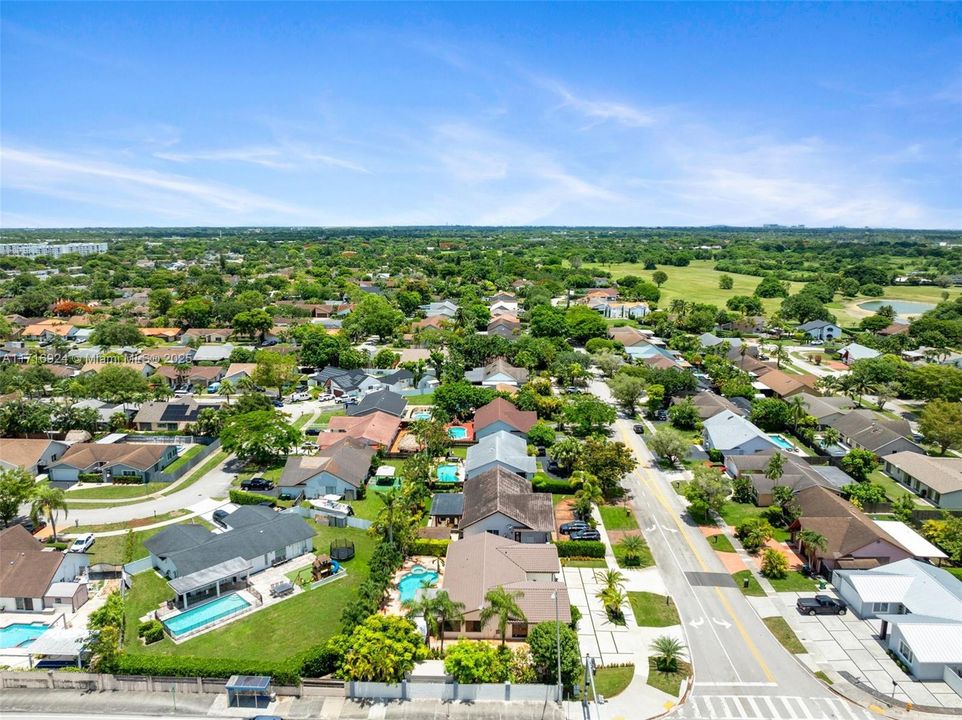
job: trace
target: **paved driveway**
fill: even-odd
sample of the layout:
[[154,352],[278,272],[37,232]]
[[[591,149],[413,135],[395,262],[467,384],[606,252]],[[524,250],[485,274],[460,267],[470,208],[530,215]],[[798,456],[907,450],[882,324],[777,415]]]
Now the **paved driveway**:
[[918,681],[902,672],[889,656],[879,639],[880,620],[861,620],[852,612],[840,616],[830,615],[800,615],[794,606],[799,596],[811,597],[811,593],[778,593],[779,610],[812,654],[817,664],[827,670],[844,671],[886,695],[891,695],[894,681],[898,684],[897,699],[919,705],[955,707],[962,707],[962,698],[943,682]]

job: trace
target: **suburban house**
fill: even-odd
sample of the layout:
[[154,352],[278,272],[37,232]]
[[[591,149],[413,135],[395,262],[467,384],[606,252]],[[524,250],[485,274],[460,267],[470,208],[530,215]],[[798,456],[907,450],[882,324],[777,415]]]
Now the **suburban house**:
[[842,417],[851,406],[851,401],[846,397],[821,397],[805,392],[798,394],[802,401],[807,414],[815,418],[819,426],[826,426]]
[[413,330],[440,330],[451,324],[451,319],[444,315],[438,315],[419,319],[410,324]]
[[[636,343],[631,346],[625,346],[625,353],[630,357],[633,362],[643,362],[647,364],[664,369],[679,367],[687,364],[682,361],[670,351],[653,343],[648,339]],[[653,365],[652,361],[658,364]]]
[[167,342],[175,342],[181,339],[184,332],[181,328],[168,328],[144,327],[139,329],[140,333],[145,337],[150,338],[155,338]]
[[69,340],[74,336],[77,331],[76,327],[63,320],[57,319],[46,319],[39,322],[25,326],[19,337],[23,340],[30,340],[44,342],[51,342],[58,338]]
[[173,525],[146,540],[144,544],[149,553],[152,566],[162,575],[170,580],[169,585],[175,592],[177,605],[183,608],[245,583],[250,575],[312,551],[315,531],[298,513],[279,512],[260,506],[242,506],[223,519],[229,529],[217,534],[197,523]]
[[756,497],[755,504],[760,507],[772,506],[774,486],[788,487],[795,493],[813,486],[830,487],[830,483],[817,473],[814,468],[803,460],[790,455],[782,454],[783,462],[782,476],[776,481],[766,477],[767,467],[774,453],[749,455],[732,455],[725,458],[725,469],[735,478],[748,477],[755,491]]
[[715,416],[722,412],[728,411],[738,415],[742,415],[742,411],[728,399],[722,396],[709,392],[701,392],[686,398],[677,397],[673,398],[673,404],[678,404],[689,399],[696,408],[698,412],[699,418],[703,421]]
[[867,347],[857,343],[851,343],[839,349],[838,353],[843,363],[847,365],[851,365],[858,360],[869,359],[873,359],[878,357],[882,354],[876,350]]
[[527,369],[512,366],[503,358],[498,358],[483,367],[478,367],[465,372],[465,379],[474,384],[492,387],[499,385],[520,386],[527,382],[529,374]]
[[113,417],[119,413],[123,415],[129,422],[137,412],[139,405],[127,403],[109,403],[95,399],[85,399],[72,404],[74,408],[91,408],[97,411],[98,417],[97,425],[101,428],[107,428],[110,424]]
[[61,459],[53,463],[48,470],[50,480],[56,482],[79,482],[81,474],[98,474],[105,483],[124,478],[136,478],[144,482],[149,482],[178,457],[177,447],[171,444],[149,443],[114,443],[110,444],[90,443],[80,443],[70,447],[63,455]]
[[632,327],[626,326],[622,327],[612,327],[608,329],[608,335],[610,339],[622,344],[623,347],[628,348],[639,343],[646,342],[651,335]]
[[814,387],[816,380],[813,376],[798,375],[793,376],[777,369],[773,369],[757,377],[756,381],[751,384],[767,396],[773,396],[782,399],[803,393],[809,393]]
[[348,370],[328,366],[312,375],[310,379],[314,384],[325,388],[328,392],[338,398],[355,398],[382,389],[383,385],[378,379],[368,375],[363,371],[358,369]]
[[869,450],[880,456],[884,456],[902,452],[911,452],[924,454],[924,449],[904,435],[911,433],[908,422],[902,419],[890,419],[866,409],[858,409],[849,412],[836,419],[823,423],[838,430],[844,442],[851,447]]
[[233,332],[231,328],[192,328],[185,331],[183,335],[184,340],[195,340],[204,343],[225,343],[230,337]]
[[515,301],[499,301],[501,300],[490,303],[489,312],[491,316],[495,317],[501,315],[512,314],[516,314],[518,310],[518,303]]
[[170,401],[151,401],[141,406],[133,420],[136,429],[143,431],[158,430],[162,431],[166,430],[181,431],[197,421],[201,408],[194,398],[187,396]]
[[884,472],[897,481],[907,486],[916,494],[942,509],[962,509],[962,458],[954,457],[933,457],[914,452],[898,452],[884,457]]
[[228,361],[236,346],[229,343],[223,344],[205,344],[196,349],[192,358],[192,363],[199,363],[203,362],[214,363],[220,363]]
[[433,374],[433,370],[425,372],[416,386],[414,382],[414,375],[409,369],[399,368],[388,374],[382,375],[376,378],[384,388],[398,394],[422,392],[432,392],[439,383]]
[[350,500],[356,499],[370,473],[371,464],[376,451],[366,443],[351,437],[343,437],[339,441],[320,450],[317,455],[293,455],[288,458],[277,486],[284,489],[294,489],[309,499],[335,494]]
[[69,446],[63,442],[45,439],[32,439],[4,438],[0,443],[0,469],[14,469],[21,467],[34,476],[44,473],[52,463],[62,456]]
[[257,366],[256,363],[231,363],[222,376],[221,382],[228,381],[236,387],[241,380],[253,377],[255,371]]
[[389,390],[380,390],[366,394],[356,405],[348,406],[346,411],[348,416],[355,417],[362,416],[377,412],[384,413],[397,417],[402,417],[407,406],[407,400],[402,396]]
[[69,604],[74,612],[87,600],[86,582],[78,582],[78,578],[89,564],[89,556],[85,553],[68,553],[47,549],[21,525],[17,524],[0,531],[0,612],[39,612],[44,609]]
[[181,370],[178,366],[164,365],[158,368],[154,376],[163,378],[170,387],[177,387],[183,384],[190,385],[195,388],[206,389],[211,383],[220,381],[224,373],[223,367],[215,366],[194,366]]
[[318,434],[317,441],[319,448],[325,448],[347,437],[354,438],[375,449],[389,448],[393,442],[399,431],[401,422],[398,417],[384,412],[377,411],[361,416],[335,416],[331,418],[328,427],[329,431]]
[[502,398],[496,398],[475,412],[474,423],[475,438],[479,439],[498,432],[504,431],[524,437],[537,420],[537,413],[533,411],[521,411],[509,401]]
[[488,323],[487,330],[488,335],[494,335],[502,337],[506,339],[512,339],[521,334],[521,321],[514,315],[508,314],[493,316],[492,320]]
[[944,681],[958,692],[962,689],[962,583],[946,570],[912,559],[905,559],[883,567],[861,571],[835,570],[832,581],[841,597],[860,618],[874,618],[882,621],[878,639],[908,666],[910,674],[918,680]]
[[829,572],[839,569],[866,569],[913,557],[910,552],[876,524],[865,514],[831,491],[823,487],[811,487],[795,493],[802,515],[789,527],[794,542],[801,531],[810,530],[823,536],[827,543],[825,549],[814,549],[814,572]]
[[883,337],[887,337],[895,335],[908,335],[910,328],[909,324],[897,321],[876,332],[876,334]]
[[796,327],[796,330],[807,334],[811,339],[825,342],[840,337],[841,333],[841,329],[837,324],[822,320],[814,320]]
[[550,543],[554,529],[554,514],[550,494],[534,493],[530,481],[500,466],[468,479],[464,484],[463,499],[464,511],[459,523],[459,529],[462,537],[483,533],[490,533],[522,543]]
[[426,318],[441,317],[449,319],[454,319],[459,309],[458,304],[450,300],[445,300],[434,302],[424,305],[420,308],[425,314]]
[[470,479],[497,467],[503,468],[529,479],[533,476],[537,468],[536,459],[527,454],[527,444],[524,438],[505,431],[499,431],[480,439],[478,443],[468,448],[465,464],[465,478]]
[[509,622],[507,638],[521,640],[527,637],[530,628],[542,622],[558,620],[563,623],[571,622],[570,601],[566,585],[560,580],[561,568],[556,546],[548,544],[523,544],[488,533],[480,533],[452,543],[448,549],[442,588],[456,602],[463,603],[466,609],[461,624],[444,632],[451,637],[466,637],[474,639],[494,639],[499,637],[496,618],[481,626],[480,615],[487,592],[498,587],[521,592],[517,602],[527,621]]
[[749,455],[761,453],[772,453],[778,449],[775,443],[761,430],[748,420],[732,411],[726,409],[703,422],[703,438],[706,449],[718,450],[725,455]]

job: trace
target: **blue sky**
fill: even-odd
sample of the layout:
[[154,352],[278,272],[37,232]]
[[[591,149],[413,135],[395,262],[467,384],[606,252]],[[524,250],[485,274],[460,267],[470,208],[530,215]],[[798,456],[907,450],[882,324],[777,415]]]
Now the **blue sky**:
[[0,166],[1,226],[518,224],[683,225],[782,223],[786,224],[962,228],[962,7],[959,3],[871,4],[314,4],[8,3],[2,5],[2,160]]

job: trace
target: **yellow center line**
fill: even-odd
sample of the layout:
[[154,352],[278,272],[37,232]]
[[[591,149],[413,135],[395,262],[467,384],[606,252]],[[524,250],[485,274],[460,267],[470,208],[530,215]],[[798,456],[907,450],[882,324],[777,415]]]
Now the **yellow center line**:
[[[645,483],[654,494],[656,498],[673,520],[686,543],[698,562],[703,571],[709,573],[710,569],[686,532],[686,528],[672,508],[661,490],[658,482],[651,479],[647,472],[648,468],[639,465],[638,469]],[[762,658],[761,654],[720,588],[716,586],[714,589],[723,607],[737,629],[751,653],[770,682],[775,682],[775,678]],[[620,429],[623,440],[628,447],[633,447],[627,432],[622,425]]]

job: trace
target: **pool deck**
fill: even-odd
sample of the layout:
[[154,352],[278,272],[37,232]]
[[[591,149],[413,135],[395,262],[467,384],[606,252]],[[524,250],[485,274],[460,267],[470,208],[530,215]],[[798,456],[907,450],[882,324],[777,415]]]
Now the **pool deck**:
[[434,587],[439,588],[443,585],[444,569],[444,559],[431,556],[415,556],[407,559],[399,570],[394,575],[388,591],[388,600],[382,612],[389,615],[407,615],[407,610],[401,603],[398,585],[402,577],[412,570],[416,565],[437,572],[439,576]]

